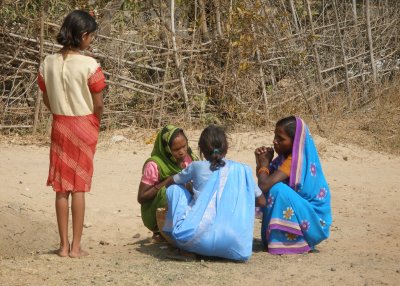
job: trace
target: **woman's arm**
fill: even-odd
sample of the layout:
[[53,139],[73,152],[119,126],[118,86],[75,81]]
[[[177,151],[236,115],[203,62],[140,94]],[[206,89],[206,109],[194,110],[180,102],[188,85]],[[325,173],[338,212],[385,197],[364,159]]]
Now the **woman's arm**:
[[142,182],[140,183],[138,192],[137,201],[141,204],[142,204],[155,198],[159,190],[163,187],[167,187],[172,184],[174,183],[172,175],[163,181],[155,184],[156,185],[149,185]]
[[258,180],[258,185],[261,190],[265,193],[268,193],[271,187],[277,183],[282,182],[288,179],[288,176],[280,170],[277,170],[272,173],[274,174],[269,175],[265,172],[261,172],[257,174]]
[[264,195],[262,194],[261,196],[257,197],[256,196],[256,200],[255,205],[258,207],[265,207],[266,205],[266,199]]
[[97,93],[92,93],[93,107],[93,112],[100,122],[103,112],[104,108],[103,99],[103,92],[101,91]]

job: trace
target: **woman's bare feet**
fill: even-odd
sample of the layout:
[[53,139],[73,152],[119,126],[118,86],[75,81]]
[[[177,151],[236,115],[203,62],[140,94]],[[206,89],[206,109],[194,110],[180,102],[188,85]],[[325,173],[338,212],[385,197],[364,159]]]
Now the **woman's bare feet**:
[[165,238],[159,233],[161,232],[157,232],[153,233],[152,239],[151,237],[153,243],[161,243],[166,242]]
[[86,256],[90,255],[89,254],[88,252],[82,249],[79,249],[79,251],[72,251],[72,249],[69,253],[69,257],[72,258],[78,258]]
[[197,255],[195,253],[186,251],[182,249],[179,249],[179,253],[180,255],[185,257],[187,258],[196,259],[197,257]]

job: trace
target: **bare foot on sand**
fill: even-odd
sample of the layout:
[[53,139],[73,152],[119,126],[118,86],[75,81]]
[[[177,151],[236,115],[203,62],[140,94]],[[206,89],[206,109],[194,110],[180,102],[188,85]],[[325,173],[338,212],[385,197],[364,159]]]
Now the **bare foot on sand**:
[[166,256],[167,258],[180,261],[194,261],[197,259],[197,255],[194,253],[188,252],[181,249],[175,249],[174,252],[174,254],[170,254]]
[[197,255],[195,253],[186,251],[182,249],[179,249],[179,254],[184,257],[189,258],[196,259],[197,257]]
[[67,257],[69,254],[69,245],[65,246],[60,245],[60,248],[59,249],[55,251],[55,255],[56,254],[61,257]]
[[80,250],[76,252],[72,251],[69,252],[69,257],[74,258],[78,258],[86,256],[87,256],[90,254],[86,251],[81,249],[78,249]]
[[161,243],[166,242],[165,238],[158,232],[154,233],[153,234],[153,235],[151,239],[153,243]]

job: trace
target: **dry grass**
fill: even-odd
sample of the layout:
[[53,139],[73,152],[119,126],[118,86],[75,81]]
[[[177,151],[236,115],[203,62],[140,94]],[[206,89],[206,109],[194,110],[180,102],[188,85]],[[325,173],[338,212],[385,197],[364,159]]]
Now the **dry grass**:
[[[359,146],[365,149],[386,152],[391,154],[400,155],[400,98],[397,92],[399,85],[395,84],[377,99],[359,109],[343,115],[339,110],[333,110],[329,116],[320,117],[319,124],[324,131],[324,134],[318,134],[328,138],[330,142],[344,144],[351,143]],[[113,136],[117,134],[123,136],[129,140],[140,141],[144,142],[157,131],[153,129],[145,129],[132,126],[128,128],[105,130],[100,134],[100,142],[111,142]],[[48,145],[50,141],[49,134],[39,134],[35,136],[28,134],[27,135],[12,132],[0,135],[0,141],[12,144],[23,145],[33,144],[38,145]],[[309,125],[313,133],[318,133],[316,125],[311,115],[295,113],[294,110],[286,110],[280,114],[275,114],[277,118],[290,114],[295,114],[303,117]],[[247,131],[253,129],[253,127],[238,124],[237,126],[232,126],[230,131]],[[273,121],[270,126],[261,128],[260,129],[269,131],[273,129]],[[187,129],[194,129],[187,125]],[[195,129],[201,129],[196,126]]]
[[[391,154],[400,155],[400,98],[397,93],[400,87],[399,81],[396,77],[391,83],[386,83],[376,99],[351,111],[344,111],[345,100],[344,96],[338,97],[337,102],[330,107],[329,114],[324,116],[320,115],[316,116],[318,124],[324,132],[318,135],[325,137],[333,143],[342,144],[352,143],[365,149],[390,153]],[[283,108],[271,115],[271,119],[268,125],[257,127],[251,126],[237,122],[234,125],[229,122],[216,122],[214,123],[225,124],[228,128],[230,132],[243,132],[256,129],[267,131],[272,131],[276,120],[280,118],[291,114],[301,116],[309,125],[312,132],[318,134],[318,129],[314,118],[306,108],[295,108],[295,104],[292,105],[288,104]],[[0,142],[6,142],[10,144],[23,145],[33,144],[42,146],[50,144],[50,128],[44,128],[42,133],[40,133],[35,136],[23,130],[9,130],[0,134]],[[156,133],[156,129],[146,129],[134,125],[121,129],[110,128],[101,132],[99,142],[111,142],[114,135],[121,135],[129,140],[145,142]],[[211,122],[205,122],[202,124],[181,124],[186,129],[199,129]],[[254,116],[264,117],[264,114],[258,114]]]
[[338,143],[353,143],[367,149],[372,149],[376,151],[382,151],[394,154],[400,154],[400,98],[398,95],[399,84],[394,83],[390,86],[385,87],[377,99],[364,106],[345,115],[338,115],[338,110],[336,116],[327,117],[322,120],[324,128],[327,132],[327,137],[332,141]]

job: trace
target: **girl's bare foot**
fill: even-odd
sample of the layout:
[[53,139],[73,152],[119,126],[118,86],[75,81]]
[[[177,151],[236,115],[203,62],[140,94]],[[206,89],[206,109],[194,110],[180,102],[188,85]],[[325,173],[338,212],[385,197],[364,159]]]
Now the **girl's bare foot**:
[[79,249],[79,251],[70,251],[69,253],[69,257],[74,258],[78,258],[86,256],[90,255],[89,254],[88,252],[82,249]]
[[69,254],[69,244],[68,246],[64,246],[60,245],[60,248],[54,252],[59,256],[62,257],[67,257]]
[[64,245],[65,244],[60,243],[59,249],[55,251],[55,255],[56,254],[61,257],[67,257],[69,255],[70,249],[70,245],[69,243]]

